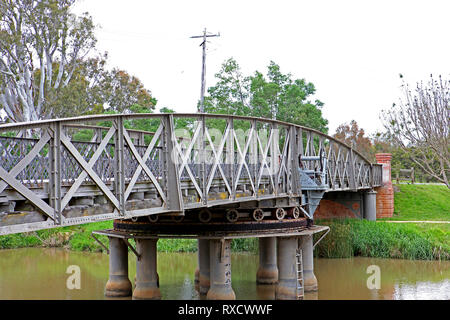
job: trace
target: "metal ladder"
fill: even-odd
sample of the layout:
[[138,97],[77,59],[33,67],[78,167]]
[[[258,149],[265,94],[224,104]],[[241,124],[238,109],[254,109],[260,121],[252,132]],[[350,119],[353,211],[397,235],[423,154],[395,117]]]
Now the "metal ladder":
[[297,299],[299,300],[303,300],[304,298],[304,291],[303,272],[303,264],[302,253],[302,249],[298,248],[296,251],[296,256],[297,276]]

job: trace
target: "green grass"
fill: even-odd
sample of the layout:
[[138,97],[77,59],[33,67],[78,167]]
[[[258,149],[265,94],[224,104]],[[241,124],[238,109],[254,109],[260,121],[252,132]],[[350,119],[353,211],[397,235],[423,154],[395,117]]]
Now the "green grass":
[[[332,258],[350,257],[356,255],[370,257],[418,259],[449,259],[450,233],[450,224],[427,224],[372,222],[363,220],[347,219],[348,220],[316,221],[316,224],[330,225],[331,231],[316,248],[316,256]],[[19,234],[0,236],[0,248],[43,247],[62,247],[76,251],[87,251],[100,252],[105,250],[90,236],[93,230],[107,229],[112,228],[112,221],[107,221],[68,227],[51,229]],[[446,186],[436,185],[397,185],[399,192],[395,193],[395,208],[394,217],[382,220],[450,220],[450,192]],[[158,244],[158,252],[194,252],[198,249],[196,240],[189,239],[159,239]],[[232,251],[237,252],[243,251],[257,253],[258,249],[258,241],[255,237],[245,239],[236,239],[232,241]],[[97,236],[104,244],[108,243],[106,236]]]
[[381,220],[441,220],[450,221],[450,190],[444,185],[406,185],[403,184],[394,186],[399,189],[394,195],[394,214],[392,218],[386,218]]
[[[56,228],[25,233],[0,236],[0,249],[8,249],[28,247],[61,247],[75,251],[82,251],[101,252],[105,251],[103,247],[94,240],[91,235],[93,230],[110,229],[114,226],[112,221],[105,221],[60,228]],[[158,252],[197,252],[197,240],[193,239],[159,239],[157,246]],[[256,238],[250,239],[236,239],[232,241],[232,252],[257,252],[258,246],[258,242]],[[106,236],[102,236],[96,235],[96,238],[100,240],[103,244],[108,245],[108,240]],[[130,239],[130,243],[135,244]]]
[[320,225],[329,225],[331,230],[327,236],[317,245],[315,252],[316,257],[333,258],[345,258],[354,256],[426,260],[434,260],[439,259],[446,260],[450,260],[450,225],[446,224],[426,224],[405,223],[399,224],[351,219],[336,220],[328,220],[316,221]]

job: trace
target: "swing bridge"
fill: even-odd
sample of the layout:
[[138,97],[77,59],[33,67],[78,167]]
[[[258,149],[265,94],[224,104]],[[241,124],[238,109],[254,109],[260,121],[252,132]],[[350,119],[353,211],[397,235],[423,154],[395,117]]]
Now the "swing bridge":
[[[321,132],[294,124],[262,118],[213,114],[175,114],[132,114],[100,115],[0,125],[0,235],[108,220],[129,221],[167,219],[180,222],[185,217],[196,216],[207,225],[217,215],[226,215],[229,223],[246,216],[260,221],[274,210],[277,219],[286,217],[280,208],[297,217],[300,211],[308,220],[313,220],[315,210],[325,194],[364,193],[382,185],[382,166],[372,163],[351,147]],[[149,123],[156,129],[152,132],[131,129]]]

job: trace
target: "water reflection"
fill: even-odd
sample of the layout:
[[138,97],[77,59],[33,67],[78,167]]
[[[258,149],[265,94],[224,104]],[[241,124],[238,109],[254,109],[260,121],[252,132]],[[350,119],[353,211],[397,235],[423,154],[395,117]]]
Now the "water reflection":
[[[450,262],[397,260],[385,259],[356,258],[352,259],[315,259],[315,271],[319,284],[319,292],[304,294],[306,299],[450,299]],[[27,249],[0,250],[0,299],[105,299],[103,294],[108,275],[108,255],[99,253],[84,253],[53,249],[31,248]],[[160,279],[160,288],[163,299],[205,299],[204,295],[199,297],[194,285],[194,273],[197,266],[197,254],[181,253],[176,254],[158,253],[158,272]],[[232,283],[237,299],[264,300],[274,299],[275,285],[257,285],[255,280],[258,266],[258,256],[250,254],[232,254]],[[69,265],[79,265],[81,270],[81,290],[70,290],[66,288],[66,281],[69,275],[65,273]],[[365,284],[369,275],[366,272],[368,265],[379,265],[381,272],[381,288],[377,290],[369,290]],[[136,263],[134,255],[129,253],[129,279],[134,280]]]

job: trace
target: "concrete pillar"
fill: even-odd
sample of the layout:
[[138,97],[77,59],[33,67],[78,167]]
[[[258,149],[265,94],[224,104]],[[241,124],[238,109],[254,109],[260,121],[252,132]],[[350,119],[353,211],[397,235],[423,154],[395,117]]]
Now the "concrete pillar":
[[199,283],[199,269],[198,267],[195,271],[194,276],[194,284],[197,286]]
[[277,241],[276,237],[260,237],[259,240],[259,268],[257,272],[256,280],[258,284],[275,284],[278,280],[277,256],[276,251],[276,245]]
[[235,300],[236,297],[231,285],[231,240],[225,240],[223,241],[214,239],[209,241],[210,243],[210,288],[208,291],[206,298],[209,300]]
[[317,279],[314,273],[313,250],[313,235],[305,235],[301,237],[301,244],[303,263],[303,268],[304,290],[305,292],[316,291],[318,290],[318,284]]
[[210,240],[200,239],[198,241],[198,252],[199,274],[199,293],[204,295],[207,294],[210,287]]
[[377,192],[373,191],[369,191],[365,193],[364,194],[363,202],[364,204],[364,219],[371,221],[376,221],[376,196]]
[[109,279],[106,285],[105,290],[105,296],[110,297],[127,297],[131,296],[132,290],[132,286],[130,281],[128,277],[128,250],[127,246],[122,239],[113,237],[109,237]]
[[138,300],[150,299],[154,300],[161,299],[161,294],[158,286],[157,263],[157,251],[156,249],[157,239],[136,239],[136,250],[140,256],[137,260],[136,267],[136,286],[133,292],[133,299],[140,299]]
[[194,274],[194,284],[195,286],[197,291],[198,291],[199,279],[199,267],[200,263],[199,258],[199,250],[200,252],[199,245],[199,238],[197,241],[197,252],[198,264]]
[[378,164],[382,164],[382,187],[375,188],[377,192],[376,199],[376,205],[377,211],[376,218],[393,217],[394,207],[394,192],[392,184],[391,173],[391,161],[392,155],[388,153],[379,153],[375,155]]
[[277,242],[277,251],[278,273],[278,282],[275,293],[275,299],[280,300],[297,300],[297,288],[298,282],[296,260],[296,251],[298,247],[298,237],[278,237]]

